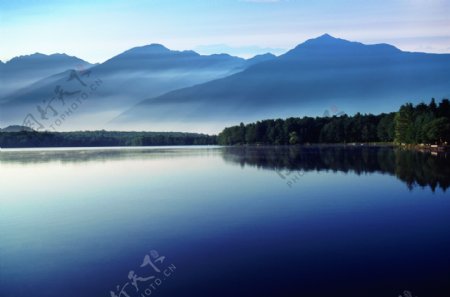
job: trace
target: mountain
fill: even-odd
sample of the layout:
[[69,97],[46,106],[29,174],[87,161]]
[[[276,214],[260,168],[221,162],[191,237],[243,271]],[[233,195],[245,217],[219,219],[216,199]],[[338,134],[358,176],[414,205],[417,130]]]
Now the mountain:
[[171,50],[158,43],[145,46],[133,48],[119,55],[92,69],[96,76],[105,81],[105,85],[98,93],[99,100],[108,101],[108,108],[111,109],[112,105],[119,109],[125,106],[130,106],[147,97],[155,97],[173,90],[194,85],[233,74],[246,68],[246,60],[225,54],[201,55],[193,51],[179,51]]
[[[88,99],[83,101],[83,107],[77,108],[77,113],[70,113],[70,123],[77,125],[71,128],[85,129],[100,128],[107,122],[125,110],[147,97],[155,97],[176,89],[191,86],[218,78],[222,78],[243,70],[251,63],[244,59],[225,54],[201,55],[193,51],[177,51],[171,50],[159,44],[152,44],[144,46],[132,48],[86,71],[82,71],[77,74],[72,71],[60,72],[26,87],[5,98],[0,106],[0,120],[7,124],[23,119],[28,113],[33,112],[35,117],[41,117],[41,113],[36,110],[41,105],[47,105],[51,101],[58,105],[54,97],[60,97],[64,94],[68,101],[73,101],[84,92],[88,92]],[[61,115],[70,105],[59,104],[59,108],[55,113],[51,110],[52,115]],[[102,82],[95,90],[90,90],[90,85],[96,81]],[[68,124],[67,116],[64,120]],[[45,107],[41,106],[42,111]]]
[[[405,102],[418,102],[432,98],[450,97],[450,55],[404,52],[388,44],[367,45],[336,38],[326,34],[300,44],[283,55],[277,57],[270,54],[260,55],[247,60],[225,54],[201,55],[193,51],[174,51],[157,43],[133,48],[118,55],[101,64],[76,71],[72,69],[57,72],[22,88],[0,101],[0,125],[4,126],[16,123],[33,122],[36,130],[45,129],[52,130],[95,129],[182,131],[218,132],[225,126],[267,118],[297,116],[365,112],[376,113],[396,110]],[[6,65],[14,60],[0,66],[2,74]]]
[[[0,98],[4,97],[9,94],[33,83],[41,79],[51,75],[57,73],[70,69],[81,68],[88,68],[93,65],[79,58],[62,54],[45,55],[45,54],[36,53],[31,55],[16,57],[5,63],[0,63],[0,79],[2,87],[0,90]],[[1,98],[0,102],[3,101]]]
[[11,125],[3,129],[0,128],[0,132],[20,132],[25,131],[30,132],[34,131],[34,130],[30,128],[25,126],[15,125]]
[[227,77],[191,87],[173,91],[158,97],[150,98],[141,102],[115,119],[111,124],[117,127],[131,126],[137,129],[145,129],[149,127],[162,128],[169,125],[173,129],[180,127],[204,127],[216,132],[225,125],[258,120],[265,118],[311,115],[322,115],[331,108],[331,114],[340,112],[353,113],[357,111],[375,113],[397,110],[400,105],[406,102],[417,102],[435,97],[446,97],[450,95],[450,55],[404,52],[390,45],[384,44],[367,45],[336,38],[326,34],[317,38],[308,40],[281,56],[251,66],[243,71]]
[[270,53],[265,53],[267,54],[263,54],[257,55],[247,60],[246,64],[249,66],[259,63],[268,61],[272,60],[276,58],[276,56]]

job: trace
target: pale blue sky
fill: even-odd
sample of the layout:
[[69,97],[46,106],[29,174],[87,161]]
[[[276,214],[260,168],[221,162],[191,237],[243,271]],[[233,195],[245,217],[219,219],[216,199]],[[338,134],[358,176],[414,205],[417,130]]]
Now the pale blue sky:
[[337,37],[369,43],[390,43],[404,50],[443,53],[450,53],[450,0],[367,0],[363,1],[349,0],[317,0],[313,1],[279,0],[139,0],[81,0],[77,1],[23,0],[0,0],[0,60],[5,61],[15,56],[39,52],[47,54],[64,52],[94,62],[101,62],[132,47],[153,43],[161,43],[172,49],[192,49],[205,53],[216,51],[230,52],[235,55],[248,56],[271,50],[278,54],[308,39],[327,33]]

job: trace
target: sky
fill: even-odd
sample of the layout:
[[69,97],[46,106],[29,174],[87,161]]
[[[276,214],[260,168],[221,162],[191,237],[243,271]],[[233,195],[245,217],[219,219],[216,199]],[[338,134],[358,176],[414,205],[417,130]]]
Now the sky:
[[204,54],[224,52],[243,57],[269,52],[280,54],[311,38],[327,33],[337,37],[369,44],[378,43],[389,43],[403,50],[439,53],[450,53],[450,0],[316,0],[312,1],[292,0],[88,0],[69,1],[65,0],[54,1],[46,0],[0,0],[0,60],[7,61],[16,56],[38,52],[46,54],[63,53],[79,57],[93,63],[102,62],[130,48],[153,43],[161,43],[171,49],[179,50],[192,49]]

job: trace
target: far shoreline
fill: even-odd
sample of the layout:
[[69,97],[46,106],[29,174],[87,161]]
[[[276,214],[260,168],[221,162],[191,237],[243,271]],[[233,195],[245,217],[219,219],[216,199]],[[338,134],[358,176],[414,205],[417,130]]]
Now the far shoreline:
[[191,149],[196,148],[256,148],[260,149],[269,148],[328,148],[332,147],[353,148],[375,147],[396,148],[424,152],[441,153],[450,152],[450,145],[416,144],[398,144],[390,142],[369,142],[367,143],[311,143],[278,145],[261,143],[257,144],[239,144],[231,145],[209,144],[191,144],[169,145],[114,145],[78,146],[67,146],[55,144],[56,145],[40,146],[14,146],[2,147],[0,144],[0,151],[8,152],[19,151],[64,150],[70,151],[85,150],[117,150],[124,149],[128,150],[151,149],[180,149],[187,148]]

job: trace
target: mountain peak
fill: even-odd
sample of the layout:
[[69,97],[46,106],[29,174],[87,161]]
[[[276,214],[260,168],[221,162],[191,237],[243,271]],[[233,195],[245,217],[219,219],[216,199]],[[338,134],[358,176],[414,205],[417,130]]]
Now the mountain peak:
[[334,37],[327,33],[324,34],[316,38],[317,39],[325,40],[326,39],[338,39]]
[[51,56],[52,55],[48,55],[36,52],[36,53],[26,55],[22,55],[14,57],[5,63],[14,63],[18,61],[25,60],[29,60],[47,58]]
[[26,126],[16,125],[10,125],[3,129],[0,128],[0,132],[34,132],[34,130],[33,129]]
[[286,53],[283,57],[292,58],[319,57],[326,55],[343,55],[368,56],[366,55],[375,56],[382,56],[388,54],[395,54],[401,51],[393,46],[386,44],[376,44],[368,45],[358,42],[350,41],[343,39],[334,37],[328,34],[324,34],[320,36],[306,41],[300,44],[290,51]]
[[164,46],[164,45],[156,43],[152,43],[152,44],[144,46],[144,48],[150,51],[161,52],[170,52],[171,50]]
[[351,43],[351,42],[346,40],[334,37],[326,33],[318,37],[305,41],[304,44],[316,44],[320,45],[325,44],[347,43]]
[[45,54],[37,52],[32,54],[26,55],[17,56],[11,59],[4,64],[9,66],[14,65],[28,63],[72,63],[89,64],[89,63],[79,58],[74,56],[70,56],[64,53]]
[[162,44],[153,43],[151,44],[138,47],[135,47],[123,53],[142,54],[165,54],[173,52]]

